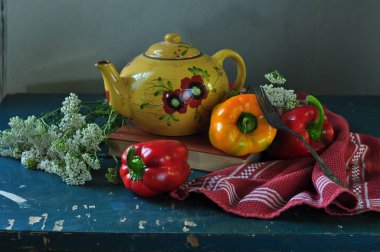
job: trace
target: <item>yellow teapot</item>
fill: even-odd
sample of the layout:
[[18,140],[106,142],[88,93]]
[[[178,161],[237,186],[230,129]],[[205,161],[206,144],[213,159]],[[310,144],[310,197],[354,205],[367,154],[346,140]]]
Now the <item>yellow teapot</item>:
[[[118,113],[133,120],[139,127],[147,132],[159,135],[172,136],[178,136],[194,134],[208,129],[210,115],[214,106],[223,100],[226,94],[230,90],[240,91],[244,84],[246,76],[246,68],[242,57],[234,51],[227,49],[220,50],[211,56],[204,55],[189,43],[181,41],[181,37],[177,33],[165,34],[164,41],[153,45],[144,53],[135,58],[125,66],[119,75],[111,61],[99,61],[95,64],[102,74],[107,98],[110,106]],[[228,57],[232,58],[237,64],[237,76],[234,86],[230,89],[227,76],[223,68],[223,61]]]

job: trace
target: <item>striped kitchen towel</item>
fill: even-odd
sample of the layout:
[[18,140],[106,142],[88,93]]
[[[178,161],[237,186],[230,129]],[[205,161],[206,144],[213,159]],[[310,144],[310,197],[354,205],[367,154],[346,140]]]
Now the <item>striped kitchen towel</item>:
[[380,211],[380,139],[372,136],[350,132],[348,124],[344,118],[327,110],[327,115],[336,132],[336,139],[321,155],[327,164],[344,184],[346,188],[342,188],[326,177],[317,163],[312,157],[289,160],[277,160],[239,165],[219,170],[202,177],[195,178],[170,193],[172,197],[182,200],[188,197],[189,193],[193,192],[202,193],[226,211],[240,216],[267,219],[273,218],[290,208],[297,205],[308,205],[315,208],[323,208],[330,215],[352,215],[368,211]]

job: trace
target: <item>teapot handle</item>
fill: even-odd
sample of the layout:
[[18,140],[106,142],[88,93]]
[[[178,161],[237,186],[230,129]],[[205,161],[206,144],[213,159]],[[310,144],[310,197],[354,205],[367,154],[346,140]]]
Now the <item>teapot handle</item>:
[[222,49],[211,56],[216,62],[217,66],[221,68],[222,68],[224,60],[227,58],[232,58],[232,60],[234,60],[237,65],[237,75],[234,86],[232,86],[230,90],[239,92],[242,89],[245,82],[246,76],[246,67],[243,58],[236,52],[232,50],[228,49]]

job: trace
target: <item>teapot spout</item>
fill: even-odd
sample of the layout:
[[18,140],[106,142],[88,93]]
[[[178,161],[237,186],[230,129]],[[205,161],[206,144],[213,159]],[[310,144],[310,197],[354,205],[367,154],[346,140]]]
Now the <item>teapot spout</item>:
[[118,113],[126,117],[131,118],[131,111],[130,106],[128,100],[128,89],[127,84],[123,78],[122,79],[113,64],[109,61],[98,61],[95,65],[101,73],[103,78],[104,84],[107,100],[111,108],[115,110]]

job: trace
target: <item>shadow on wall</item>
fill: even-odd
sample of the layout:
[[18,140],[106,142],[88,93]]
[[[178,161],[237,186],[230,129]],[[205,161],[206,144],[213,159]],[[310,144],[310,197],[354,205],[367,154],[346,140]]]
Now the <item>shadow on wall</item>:
[[[355,0],[316,1],[288,0],[243,0],[209,1],[195,0],[183,2],[167,0],[115,1],[105,6],[102,0],[82,0],[80,6],[76,6],[76,1],[49,1],[37,8],[33,1],[22,3],[18,1],[6,1],[9,7],[8,18],[10,26],[8,37],[7,85],[5,91],[9,93],[24,92],[65,92],[69,90],[77,90],[83,93],[102,91],[102,83],[100,75],[93,65],[97,60],[104,58],[112,60],[119,72],[129,60],[146,50],[151,44],[161,41],[165,33],[178,32],[184,40],[192,43],[205,54],[212,55],[219,50],[227,48],[234,50],[244,58],[247,68],[247,77],[246,86],[267,83],[263,75],[270,70],[277,69],[287,78],[287,87],[299,91],[304,91],[319,95],[379,95],[378,76],[380,69],[380,32],[380,17],[378,13],[380,1],[370,0],[360,2]],[[236,77],[236,68],[232,60],[226,60],[224,67],[231,82]],[[20,71],[20,66],[25,66],[24,71]],[[100,21],[99,13],[105,18]]]
[[[307,83],[312,84],[312,73],[314,66],[315,43],[314,39],[316,10],[314,4],[310,3],[289,4],[288,2],[274,4],[269,2],[260,2],[256,1],[251,4],[238,5],[232,2],[225,8],[206,16],[201,22],[196,22],[186,26],[185,30],[196,46],[201,45],[199,49],[205,53],[211,55],[220,49],[227,48],[237,51],[245,61],[247,69],[247,79],[245,87],[265,83],[264,73],[277,68],[289,80],[287,84],[289,88],[300,89]],[[224,66],[231,82],[236,75],[236,66],[228,60]],[[293,12],[298,14],[293,16],[288,14]],[[296,33],[299,38],[294,38]]]
[[[202,18],[202,22],[197,20],[186,26],[187,35],[207,54],[213,54],[217,49],[228,48],[236,50],[245,60],[247,67],[247,86],[265,83],[264,75],[268,70],[277,69],[288,79],[287,86],[298,91],[304,91],[320,95],[379,95],[378,77],[376,73],[380,71],[380,49],[378,45],[380,40],[380,33],[376,33],[380,27],[380,16],[378,12],[380,5],[380,1],[366,1],[360,2],[351,0],[323,1],[269,1],[235,1],[230,3]],[[227,73],[232,72],[234,65],[226,66]]]
[[[245,62],[247,70],[247,76],[245,86],[252,85],[254,66],[254,61],[252,56],[253,52],[252,48],[246,48],[247,41],[253,42],[255,40],[253,34],[255,34],[256,26],[251,24],[258,22],[256,13],[258,11],[249,7],[249,6],[231,3],[218,11],[212,12],[209,15],[205,16],[203,22],[195,22],[190,25],[186,24],[184,28],[185,33],[191,42],[203,53],[211,56],[221,49],[230,49],[235,51],[242,56]],[[236,65],[234,61],[228,58],[224,62],[224,66],[223,67],[226,72],[230,82],[235,80],[237,71]],[[245,39],[241,35],[242,33],[246,34]]]

